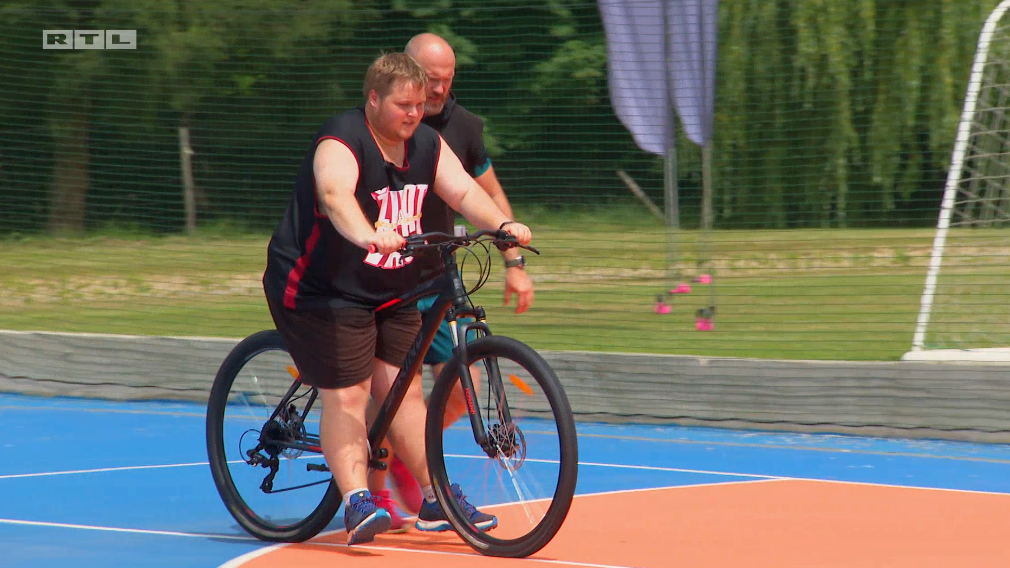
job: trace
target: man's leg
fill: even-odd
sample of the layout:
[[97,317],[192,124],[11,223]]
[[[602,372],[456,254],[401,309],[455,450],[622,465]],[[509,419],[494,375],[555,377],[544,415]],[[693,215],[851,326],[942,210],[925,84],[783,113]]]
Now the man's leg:
[[[377,505],[387,510],[391,517],[390,533],[406,533],[410,526],[399,513],[390,490],[386,486],[386,470],[373,469],[368,472],[367,482],[370,493],[375,497]],[[399,496],[401,500],[401,507],[414,515],[418,513],[422,499],[419,486],[405,466],[398,460],[394,463],[393,450],[388,437],[382,440],[380,447],[386,451],[388,469],[398,468],[399,471],[393,472],[394,476],[407,477],[412,485],[416,490],[416,497],[413,505],[402,503],[403,497]],[[370,398],[367,411],[367,424],[370,428],[378,413],[380,402],[374,398]]]
[[319,418],[319,444],[333,478],[343,497],[343,525],[347,535],[347,545],[353,545],[372,542],[378,534],[388,531],[392,523],[392,518],[388,510],[377,505],[375,499],[368,489],[369,453],[368,431],[365,424],[365,418],[372,382],[371,378],[355,385],[332,389],[319,389],[319,396],[322,401],[322,412]]
[[302,382],[318,389],[322,406],[320,421],[320,441],[323,453],[335,482],[342,493],[345,507],[344,519],[350,545],[373,540],[375,534],[389,530],[390,517],[387,511],[377,506],[366,488],[368,462],[365,420],[377,334],[375,317],[369,310],[357,309],[293,311],[267,301],[277,328],[284,338],[290,355],[300,372]]
[[391,516],[387,510],[378,506],[367,488],[368,457],[368,446],[365,419],[371,379],[352,386],[333,389],[318,389],[323,406],[320,421],[320,444],[325,458],[335,480],[343,495],[345,527],[348,535],[348,544],[358,544],[372,541],[375,535],[387,531],[391,525]]
[[[420,374],[411,383],[393,419],[386,440],[392,447],[401,449],[398,455],[412,475],[426,485],[429,478],[425,455],[425,436],[424,427],[426,412],[421,387]],[[377,360],[371,393],[374,400],[384,400],[399,370],[397,367],[383,361]],[[406,454],[401,450],[408,448]]]
[[355,489],[365,489],[368,466],[367,445],[367,433],[365,423],[365,411],[372,381],[368,380],[354,386],[331,389],[318,389],[323,406],[320,421],[320,440],[323,453],[339,488],[345,493]]

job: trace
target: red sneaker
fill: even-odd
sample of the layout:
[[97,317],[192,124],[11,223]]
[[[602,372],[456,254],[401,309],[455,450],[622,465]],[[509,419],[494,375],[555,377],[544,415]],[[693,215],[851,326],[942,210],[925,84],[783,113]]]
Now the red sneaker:
[[401,515],[397,512],[395,504],[391,497],[389,490],[385,489],[373,494],[373,500],[376,506],[384,509],[390,514],[390,529],[386,532],[395,533],[403,533],[409,531],[409,524],[405,522]]
[[389,472],[392,477],[393,483],[393,487],[395,491],[399,502],[408,513],[415,515],[419,513],[423,499],[420,487],[418,483],[400,459],[394,455],[389,463]]

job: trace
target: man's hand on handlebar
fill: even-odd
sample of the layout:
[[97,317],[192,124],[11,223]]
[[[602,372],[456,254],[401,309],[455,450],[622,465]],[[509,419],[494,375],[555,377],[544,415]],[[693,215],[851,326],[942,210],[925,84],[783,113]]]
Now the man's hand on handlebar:
[[531,242],[532,236],[531,230],[524,224],[516,222],[511,222],[503,226],[502,230],[515,237],[520,245],[527,245]]
[[406,240],[400,234],[395,231],[378,231],[367,240],[367,250],[371,253],[377,252],[384,255],[390,254],[402,248]]

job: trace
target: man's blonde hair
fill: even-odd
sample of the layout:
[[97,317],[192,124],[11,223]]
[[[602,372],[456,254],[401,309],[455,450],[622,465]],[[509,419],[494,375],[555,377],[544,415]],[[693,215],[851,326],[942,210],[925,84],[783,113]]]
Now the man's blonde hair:
[[385,97],[392,91],[394,84],[398,81],[403,81],[420,86],[423,90],[427,85],[427,75],[423,68],[409,55],[402,53],[388,53],[381,56],[372,63],[366,73],[363,89],[363,96],[367,101],[370,91],[375,90],[380,97]]

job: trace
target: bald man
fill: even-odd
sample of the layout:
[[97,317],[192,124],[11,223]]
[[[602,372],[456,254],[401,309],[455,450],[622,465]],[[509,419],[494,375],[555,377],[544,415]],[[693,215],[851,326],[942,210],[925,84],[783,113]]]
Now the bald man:
[[[513,210],[496,176],[483,141],[483,121],[459,104],[451,90],[455,74],[456,59],[453,48],[439,35],[423,33],[412,38],[403,50],[419,63],[428,76],[423,122],[438,131],[469,174],[473,177],[505,215],[512,218]],[[508,306],[512,296],[516,295],[516,313],[526,312],[534,300],[533,284],[525,269],[525,260],[516,247],[502,252],[506,268],[504,305]],[[393,455],[389,465],[400,503],[407,511],[416,514],[422,505],[422,495],[417,482],[397,456]],[[436,196],[427,196],[422,208],[421,223],[423,232],[438,231],[452,234],[456,212]],[[448,323],[443,321],[431,346],[425,356],[424,363],[431,368],[432,376],[438,376],[451,356],[454,345]],[[403,532],[407,525],[395,512],[389,490],[385,488],[385,471],[373,470],[369,477],[369,490],[392,513],[392,532]],[[448,403],[444,426],[450,425],[466,412],[465,400],[461,389],[457,387]],[[436,250],[417,255],[421,263],[422,279],[433,278],[441,272],[442,266]],[[435,296],[418,301],[418,309],[423,313],[432,307]],[[471,367],[476,388],[478,368]]]
[[[411,38],[404,52],[413,57],[427,73],[428,83],[426,94],[424,123],[435,128],[462,162],[465,170],[471,175],[506,215],[513,216],[513,210],[495,173],[483,141],[483,121],[458,104],[451,89],[454,78],[456,61],[454,51],[444,39],[432,33],[423,33]],[[504,304],[509,305],[511,296],[515,295],[517,300],[516,313],[524,313],[534,301],[533,283],[524,269],[525,261],[517,247],[501,252],[505,260],[506,272]],[[441,200],[432,200],[422,212],[422,224],[425,231],[444,231],[451,234],[456,213]],[[425,263],[425,276],[434,277],[442,270],[436,253],[432,252],[429,263]],[[447,354],[441,363],[448,359]]]

